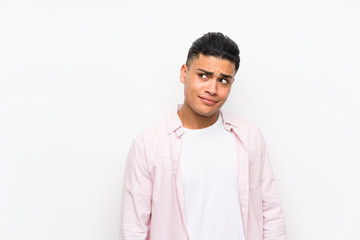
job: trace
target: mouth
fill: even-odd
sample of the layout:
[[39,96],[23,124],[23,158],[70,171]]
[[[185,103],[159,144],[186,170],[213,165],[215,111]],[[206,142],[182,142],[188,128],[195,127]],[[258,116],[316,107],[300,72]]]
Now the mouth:
[[204,104],[205,102],[205,104],[210,106],[215,105],[218,101],[214,99],[206,97],[199,96],[199,97]]

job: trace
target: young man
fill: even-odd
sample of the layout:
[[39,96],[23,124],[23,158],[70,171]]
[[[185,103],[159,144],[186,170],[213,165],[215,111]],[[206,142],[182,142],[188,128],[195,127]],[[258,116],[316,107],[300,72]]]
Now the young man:
[[184,104],[178,105],[175,111],[136,138],[133,142],[128,155],[124,180],[121,219],[121,239],[126,240],[261,240],[285,240],[286,236],[283,214],[271,168],[265,142],[260,131],[255,126],[232,114],[221,109],[228,97],[240,62],[238,45],[222,33],[207,33],[193,43],[189,51],[186,63],[181,67],[180,80],[184,85]]

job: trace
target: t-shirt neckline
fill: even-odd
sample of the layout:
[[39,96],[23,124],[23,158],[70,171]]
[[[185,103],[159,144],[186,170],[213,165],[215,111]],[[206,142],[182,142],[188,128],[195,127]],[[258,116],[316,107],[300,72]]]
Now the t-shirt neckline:
[[207,127],[199,129],[192,129],[186,128],[184,127],[185,132],[192,133],[203,133],[208,132],[220,126],[222,122],[222,117],[220,111],[219,114],[217,121],[211,125]]

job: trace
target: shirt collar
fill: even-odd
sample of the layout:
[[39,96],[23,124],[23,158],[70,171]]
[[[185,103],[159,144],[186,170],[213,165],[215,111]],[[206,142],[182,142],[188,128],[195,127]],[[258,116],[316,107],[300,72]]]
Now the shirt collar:
[[175,132],[176,136],[179,138],[181,137],[184,132],[184,129],[181,121],[177,113],[177,111],[181,108],[182,104],[177,104],[176,109],[174,109],[171,113],[168,118],[168,133],[171,134]]
[[[177,104],[177,105],[173,112],[169,115],[168,120],[168,133],[171,134],[175,132],[176,136],[180,139],[184,132],[184,128],[180,119],[177,113],[177,111],[181,108],[182,104]],[[222,115],[222,119],[223,123],[225,129],[229,131],[235,130],[236,132],[237,128],[235,118],[233,115],[226,111],[220,109],[220,114]]]

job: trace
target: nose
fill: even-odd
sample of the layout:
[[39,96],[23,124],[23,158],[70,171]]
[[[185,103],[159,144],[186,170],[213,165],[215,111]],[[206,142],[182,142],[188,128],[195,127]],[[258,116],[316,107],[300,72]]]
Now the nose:
[[210,79],[212,80],[209,80],[207,85],[206,86],[205,92],[211,95],[216,95],[217,91],[217,83],[215,79]]

